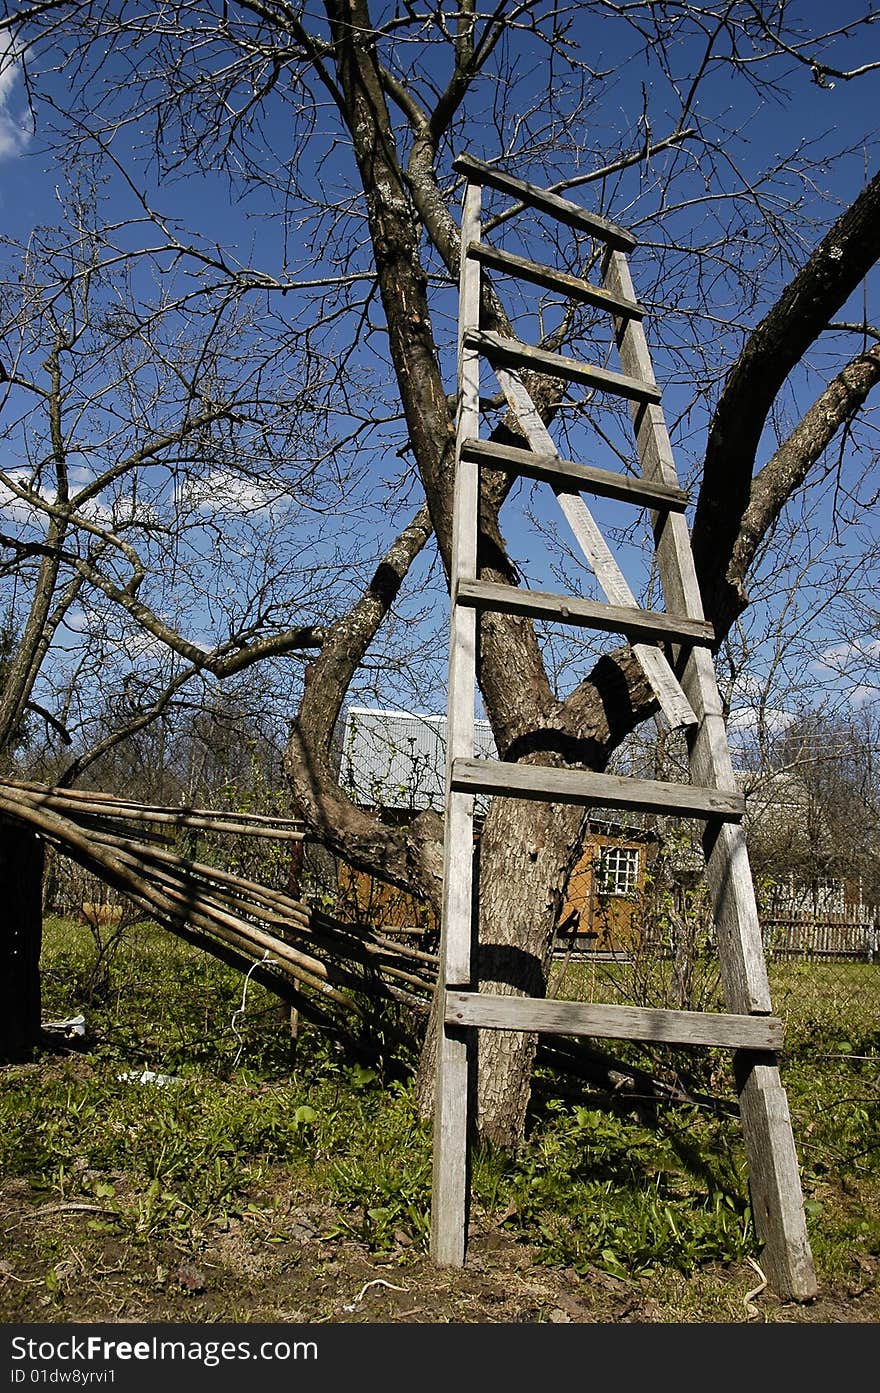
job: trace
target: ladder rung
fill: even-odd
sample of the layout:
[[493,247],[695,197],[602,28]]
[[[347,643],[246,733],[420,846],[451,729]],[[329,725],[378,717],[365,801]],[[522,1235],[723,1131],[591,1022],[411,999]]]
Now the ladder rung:
[[690,785],[622,777],[590,771],[573,770],[484,759],[456,759],[452,763],[451,786],[454,791],[516,797],[591,806],[602,806],[694,818],[720,818],[726,821],[740,821],[745,812],[745,799],[741,793]]
[[689,501],[687,492],[675,486],[651,482],[592,466],[583,465],[551,455],[541,455],[529,450],[497,444],[472,437],[461,443],[461,456],[468,460],[549,483],[568,491],[580,491],[641,506],[684,512]]
[[714,628],[708,621],[571,597],[524,589],[492,582],[460,581],[456,591],[457,602],[477,608],[572,624],[622,634],[636,642],[653,642],[666,639],[675,642],[710,644],[714,641]]
[[495,333],[470,330],[464,336],[465,347],[481,351],[490,361],[508,366],[519,367],[576,382],[632,400],[656,404],[661,401],[661,391],[656,385],[570,358],[541,350],[513,339],[505,339]]
[[637,244],[636,239],[627,231],[597,214],[592,214],[577,204],[558,195],[498,170],[468,155],[461,155],[453,161],[453,169],[469,178],[473,182],[511,195],[532,206],[547,212],[566,224],[583,230],[599,238],[612,248],[626,252],[632,250]]
[[551,268],[490,246],[483,242],[472,241],[468,244],[467,255],[494,270],[529,281],[551,291],[555,290],[567,296],[630,319],[643,320],[645,309],[635,302],[614,295],[608,291],[593,285],[583,278]]
[[445,1016],[446,1024],[539,1033],[574,1035],[665,1043],[778,1052],[783,1044],[783,1024],[777,1017],[631,1007],[539,998],[529,998],[447,990]]

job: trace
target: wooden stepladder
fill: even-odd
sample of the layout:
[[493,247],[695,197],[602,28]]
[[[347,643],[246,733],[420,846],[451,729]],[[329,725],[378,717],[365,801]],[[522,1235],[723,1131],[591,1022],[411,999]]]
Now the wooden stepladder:
[[[440,975],[441,1019],[435,1107],[432,1258],[440,1266],[460,1266],[465,1262],[468,1197],[468,1144],[474,1095],[474,1033],[478,1028],[552,1033],[731,1048],[749,1169],[753,1211],[767,1281],[779,1295],[805,1301],[817,1293],[788,1104],[777,1064],[783,1029],[773,1012],[742,820],[745,803],[735,781],[711,652],[712,628],[704,619],[679,481],[627,259],[636,242],[629,233],[569,201],[463,155],[453,167],[465,177],[459,307],[457,439],[449,660],[445,855]],[[478,793],[682,816],[700,821],[727,1012],[690,1012],[481,994],[475,989],[471,958],[479,917],[472,866],[474,799]],[[502,611],[623,634],[629,640],[667,721],[687,735],[690,782],[682,784],[474,758],[475,686],[479,611]],[[476,565],[480,466],[548,483],[608,602],[481,582]],[[610,312],[620,372],[558,355],[479,328],[484,267]],[[641,474],[638,478],[562,458],[524,383],[522,372],[535,372],[627,399]],[[520,211],[547,216],[585,233],[603,248],[601,286],[491,246],[480,238],[483,187],[511,196]],[[586,494],[627,502],[650,512],[664,611],[641,608],[582,497]],[[529,448],[502,446],[480,438],[480,357],[488,361]]]

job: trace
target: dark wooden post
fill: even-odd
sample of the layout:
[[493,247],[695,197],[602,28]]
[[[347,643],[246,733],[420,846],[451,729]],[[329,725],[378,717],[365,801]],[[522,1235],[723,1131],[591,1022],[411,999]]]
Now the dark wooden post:
[[39,967],[42,935],[42,883],[44,859],[43,845],[33,833],[12,823],[0,821],[0,1060],[8,1062],[27,1058],[40,1038],[41,1018],[41,1001]]

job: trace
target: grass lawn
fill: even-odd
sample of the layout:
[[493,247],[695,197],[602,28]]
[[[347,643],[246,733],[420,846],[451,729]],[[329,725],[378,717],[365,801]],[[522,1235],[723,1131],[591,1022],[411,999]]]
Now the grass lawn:
[[[803,1307],[781,1302],[763,1287],[728,1056],[722,1051],[655,1051],[614,1041],[612,1067],[637,1082],[621,1090],[594,1074],[559,1073],[538,1065],[527,1140],[516,1156],[481,1148],[474,1157],[470,1260],[462,1272],[438,1272],[427,1260],[431,1169],[430,1131],[416,1114],[410,1083],[414,1055],[369,1068],[308,1025],[292,1040],[286,1010],[266,991],[225,968],[148,924],[130,928],[103,962],[84,927],[50,920],[44,937],[44,1019],[85,1015],[87,1034],[79,1047],[0,1069],[0,1226],[0,1319],[6,1321],[133,1320],[156,1321],[578,1321],[879,1320],[880,1316],[880,1025],[880,965],[782,964],[772,966],[773,1001],[787,1028],[783,1069],[802,1168],[809,1232],[821,1285],[819,1301]],[[559,964],[554,989],[561,995],[610,1000],[630,989],[622,965]],[[637,1083],[650,1073],[664,1085],[652,1094]]]

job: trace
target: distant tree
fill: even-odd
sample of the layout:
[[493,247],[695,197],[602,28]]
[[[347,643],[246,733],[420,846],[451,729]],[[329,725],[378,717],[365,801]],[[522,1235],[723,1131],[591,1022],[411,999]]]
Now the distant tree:
[[[137,225],[97,227],[98,198],[72,194],[58,228],[35,231],[24,247],[5,242],[4,311],[0,321],[0,362],[3,366],[0,429],[6,467],[0,471],[0,586],[14,626],[4,628],[4,680],[0,700],[0,749],[10,749],[25,712],[37,702],[51,733],[69,749],[62,776],[70,782],[123,732],[138,729],[180,701],[191,704],[197,684],[234,677],[257,659],[302,655],[319,643],[319,625],[287,623],[305,591],[313,604],[345,567],[344,489],[355,484],[334,465],[320,483],[322,503],[335,488],[341,508],[333,544],[321,555],[299,525],[319,483],[314,457],[319,429],[305,402],[318,385],[299,363],[281,369],[275,359],[288,355],[263,324],[260,353],[254,347],[244,297],[217,291],[209,272],[167,236],[146,249],[126,247]],[[163,268],[163,259],[178,263],[178,275]],[[117,724],[105,724],[113,706]]]
[[822,903],[822,887],[826,882],[840,880],[858,884],[867,903],[880,903],[880,875],[877,868],[880,849],[880,781],[877,763],[878,731],[869,712],[845,718],[814,710],[797,715],[772,742],[769,763],[752,774],[752,802],[762,810],[750,837],[753,869],[768,884],[794,882],[819,907]]

